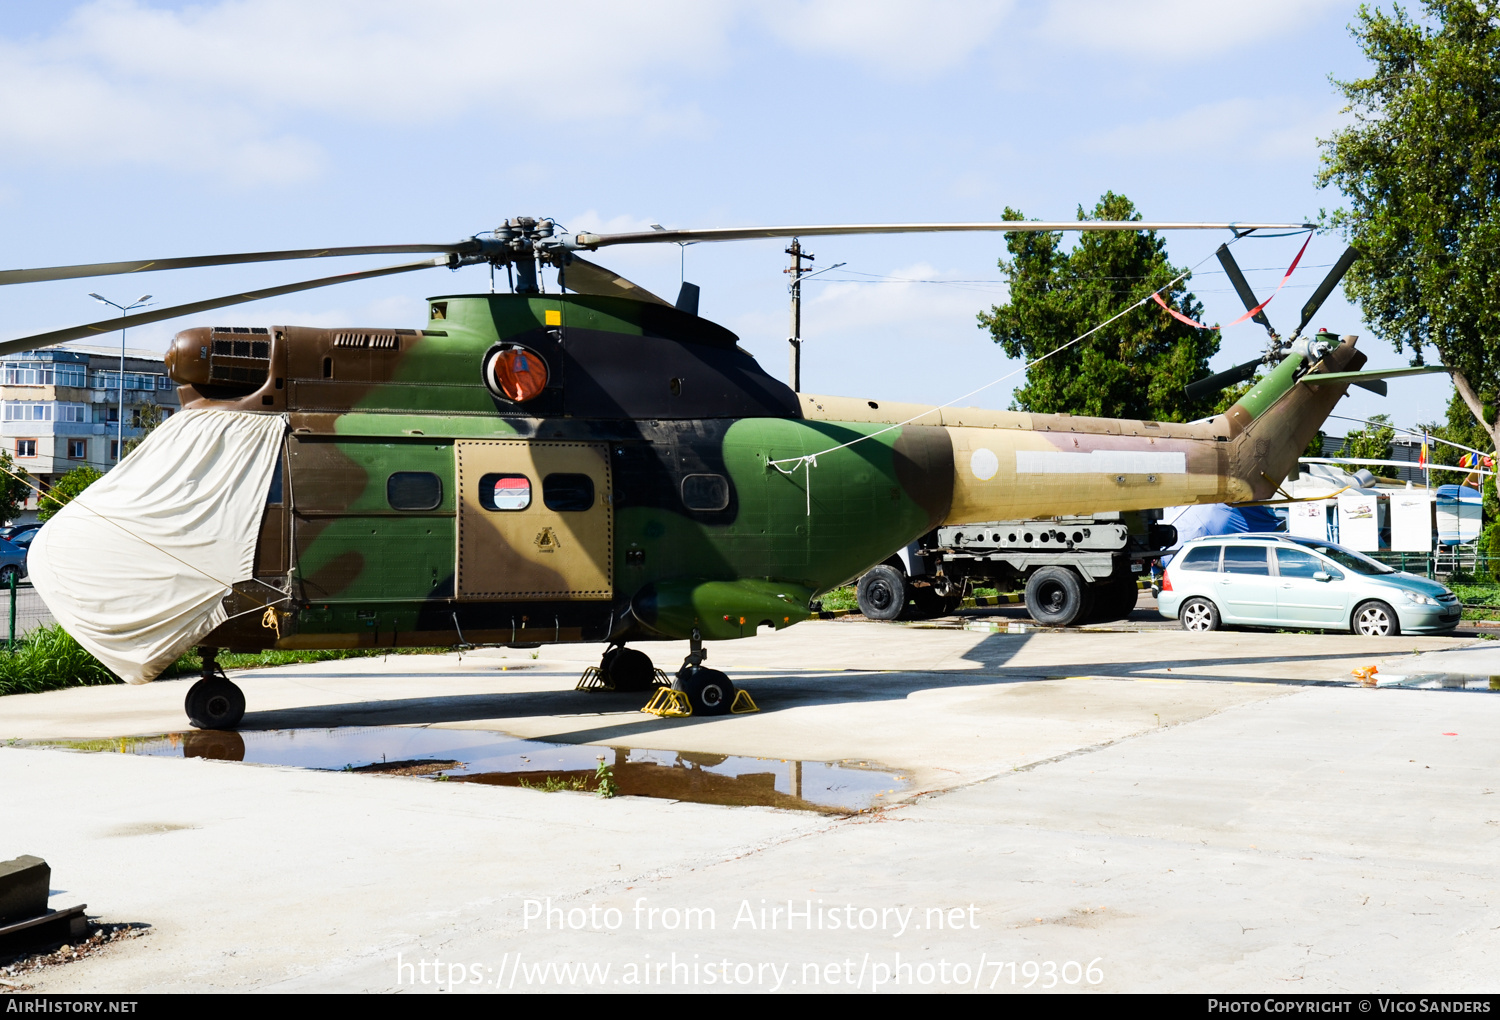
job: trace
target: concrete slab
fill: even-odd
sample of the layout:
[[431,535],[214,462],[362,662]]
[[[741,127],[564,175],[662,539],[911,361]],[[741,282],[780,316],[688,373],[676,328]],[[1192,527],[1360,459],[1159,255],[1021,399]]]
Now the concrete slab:
[[[1457,639],[1366,639],[1335,635],[1134,633],[992,635],[828,621],[711,649],[712,662],[749,686],[766,711],[754,716],[657,721],[617,699],[567,690],[595,648],[349,660],[244,675],[252,726],[420,725],[490,729],[567,741],[879,763],[911,772],[918,796],[895,808],[846,820],[789,812],[535,791],[181,759],[0,747],[8,819],[0,858],[27,851],[49,859],[60,898],[85,899],[108,920],[152,923],[151,935],[44,976],[41,990],[553,990],[863,989],[1002,990],[1031,986],[1120,991],[1494,990],[1500,916],[1494,897],[1500,824],[1500,700],[1484,693],[1319,686],[1359,665],[1463,648]],[[106,736],[180,730],[182,683],[5,697],[0,734],[21,738]],[[680,650],[651,649],[665,666]]]

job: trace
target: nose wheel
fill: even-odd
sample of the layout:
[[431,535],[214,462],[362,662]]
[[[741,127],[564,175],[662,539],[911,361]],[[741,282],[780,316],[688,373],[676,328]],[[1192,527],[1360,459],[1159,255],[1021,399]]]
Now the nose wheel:
[[246,706],[246,702],[243,691],[226,677],[217,663],[217,649],[204,648],[199,650],[203,660],[203,672],[201,678],[188,690],[184,706],[189,722],[198,729],[213,730],[234,730],[241,722]]

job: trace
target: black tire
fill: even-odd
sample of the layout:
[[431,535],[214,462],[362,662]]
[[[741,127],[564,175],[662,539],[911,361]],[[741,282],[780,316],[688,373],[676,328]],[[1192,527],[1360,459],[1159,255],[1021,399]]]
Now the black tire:
[[654,664],[646,654],[637,650],[620,647],[608,651],[600,668],[614,691],[620,692],[639,693],[651,689],[655,676]]
[[1068,626],[1087,618],[1093,603],[1092,593],[1077,572],[1070,568],[1059,566],[1047,566],[1036,570],[1026,582],[1025,600],[1028,611],[1034,622],[1049,626]]
[[23,575],[23,571],[16,565],[10,564],[0,568],[0,588],[8,589],[14,583],[19,581]]
[[882,564],[872,568],[860,578],[857,587],[857,600],[861,613],[868,619],[882,621],[896,620],[905,613],[909,594],[907,579],[902,572],[886,564]]
[[1136,607],[1139,595],[1138,587],[1133,577],[1124,577],[1111,580],[1096,588],[1094,607],[1089,617],[1089,622],[1098,623],[1113,622],[1126,619]]
[[246,705],[244,694],[237,685],[220,677],[201,678],[190,688],[185,699],[185,710],[191,724],[198,729],[211,730],[234,730],[242,719]]
[[673,687],[686,695],[695,715],[712,716],[728,714],[735,695],[734,685],[727,675],[719,671],[700,666],[691,666],[679,671]]
[[1368,601],[1357,606],[1351,616],[1350,628],[1352,633],[1369,637],[1397,636],[1401,633],[1399,619],[1390,605],[1380,601]]
[[1193,632],[1207,632],[1221,629],[1221,618],[1216,606],[1211,600],[1204,598],[1190,598],[1182,604],[1179,610],[1179,620],[1183,629]]
[[941,596],[930,583],[909,583],[908,588],[911,604],[907,606],[906,618],[922,620],[948,615],[955,611],[962,603],[962,597],[958,595]]

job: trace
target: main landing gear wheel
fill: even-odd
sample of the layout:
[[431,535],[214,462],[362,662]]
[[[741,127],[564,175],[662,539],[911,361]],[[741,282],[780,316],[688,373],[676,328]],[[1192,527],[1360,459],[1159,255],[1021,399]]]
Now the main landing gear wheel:
[[652,661],[644,652],[619,646],[607,650],[601,662],[600,669],[609,688],[617,692],[639,693],[651,690],[655,677],[655,669]]
[[217,663],[218,648],[200,648],[203,665],[203,676],[188,690],[184,706],[187,717],[195,728],[207,730],[233,730],[241,722],[246,706],[245,697],[240,688],[224,676]]
[[1093,593],[1084,584],[1079,574],[1070,568],[1058,566],[1046,566],[1035,571],[1027,581],[1025,599],[1028,612],[1037,623],[1050,626],[1068,626],[1086,619],[1093,603]]
[[714,716],[728,713],[735,698],[735,687],[727,675],[722,672],[699,665],[686,665],[678,673],[673,687],[687,696],[695,716]]

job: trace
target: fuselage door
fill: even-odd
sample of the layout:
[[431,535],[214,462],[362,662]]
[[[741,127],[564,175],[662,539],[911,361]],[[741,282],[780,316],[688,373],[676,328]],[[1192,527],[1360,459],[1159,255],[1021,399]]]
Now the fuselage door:
[[606,600],[612,597],[612,490],[607,446],[601,444],[515,440],[465,440],[456,442],[458,506],[456,595],[462,599],[545,600]]

